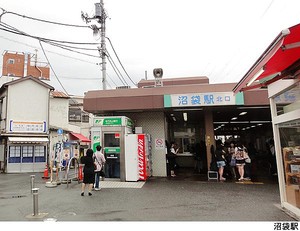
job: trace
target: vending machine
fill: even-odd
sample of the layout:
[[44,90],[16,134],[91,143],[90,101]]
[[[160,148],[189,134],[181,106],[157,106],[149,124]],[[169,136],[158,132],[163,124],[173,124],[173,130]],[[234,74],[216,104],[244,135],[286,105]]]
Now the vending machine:
[[152,174],[152,168],[151,145],[151,136],[148,134],[125,134],[125,171],[126,181],[139,181],[137,180],[146,181]]

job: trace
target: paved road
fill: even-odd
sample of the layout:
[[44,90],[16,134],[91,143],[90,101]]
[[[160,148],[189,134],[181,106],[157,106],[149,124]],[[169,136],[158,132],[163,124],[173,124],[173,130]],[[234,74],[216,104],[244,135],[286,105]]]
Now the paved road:
[[296,221],[278,207],[280,202],[278,185],[273,183],[255,184],[240,184],[233,182],[217,182],[182,180],[171,178],[154,178],[146,182],[142,188],[104,188],[100,191],[94,192],[92,196],[80,196],[80,185],[75,181],[68,185],[62,184],[55,188],[44,187],[47,180],[42,179],[42,174],[34,172],[35,176],[35,186],[39,188],[38,206],[40,217],[33,217],[33,199],[31,193],[30,174],[0,174],[0,221],[42,221],[46,219],[53,218],[59,221],[224,221]]

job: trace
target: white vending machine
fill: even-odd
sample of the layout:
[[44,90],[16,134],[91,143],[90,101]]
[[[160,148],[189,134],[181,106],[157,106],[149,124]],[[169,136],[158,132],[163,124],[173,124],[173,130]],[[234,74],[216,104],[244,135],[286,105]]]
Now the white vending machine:
[[137,181],[139,180],[146,181],[148,177],[152,176],[152,171],[151,148],[151,139],[150,135],[146,134],[126,134],[125,137],[125,175],[126,181]]

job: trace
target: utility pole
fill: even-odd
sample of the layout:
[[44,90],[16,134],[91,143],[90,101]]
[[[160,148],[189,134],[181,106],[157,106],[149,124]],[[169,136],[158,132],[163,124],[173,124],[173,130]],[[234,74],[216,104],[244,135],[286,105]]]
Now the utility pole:
[[[98,20],[100,21],[101,25],[100,30],[101,28],[101,46],[100,55],[102,59],[102,86],[103,90],[106,90],[106,49],[105,36],[106,28],[105,23],[106,17],[103,0],[100,0],[100,14],[101,14]],[[97,2],[95,5],[97,10]],[[96,13],[96,17],[98,17],[97,14],[97,12]]]
[[99,34],[99,30],[100,29],[100,33],[101,39],[100,47],[98,47],[99,52],[102,60],[101,64],[102,66],[102,89],[106,91],[106,42],[105,37],[106,28],[105,23],[107,16],[104,8],[104,4],[103,0],[100,0],[100,3],[95,3],[95,16],[91,18],[85,13],[81,12],[81,15],[82,19],[86,21],[86,23],[92,22],[90,21],[92,20],[96,20],[100,24],[100,28],[97,27],[96,25],[91,25],[91,30],[92,28],[94,36]]

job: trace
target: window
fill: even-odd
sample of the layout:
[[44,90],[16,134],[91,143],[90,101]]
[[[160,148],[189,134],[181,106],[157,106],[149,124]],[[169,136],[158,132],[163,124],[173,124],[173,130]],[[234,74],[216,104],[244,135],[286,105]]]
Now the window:
[[[104,147],[120,147],[120,138],[117,137],[115,133],[107,133],[105,134],[104,135]],[[116,133],[118,133],[117,131]]]
[[21,161],[21,147],[19,146],[10,146],[9,149],[9,153],[8,157],[9,155],[8,162],[11,163],[20,163]]
[[296,110],[300,107],[300,83],[297,83],[297,84],[287,91],[279,95],[274,99],[276,104],[277,115],[285,114],[286,113]]
[[89,114],[85,112],[82,112],[82,122],[85,123],[89,123]]
[[30,146],[24,145],[26,146],[9,146],[9,155],[8,162],[11,163],[30,163],[37,162],[35,163],[41,162],[45,162],[46,160],[46,146],[42,145]]
[[8,59],[8,64],[14,64],[15,62],[15,60],[13,59]]
[[32,163],[33,161],[33,146],[22,146],[22,162],[25,163]]
[[34,154],[35,158],[35,162],[45,162],[46,160],[46,146],[35,146]]
[[81,109],[79,108],[69,108],[69,122],[81,122]]

